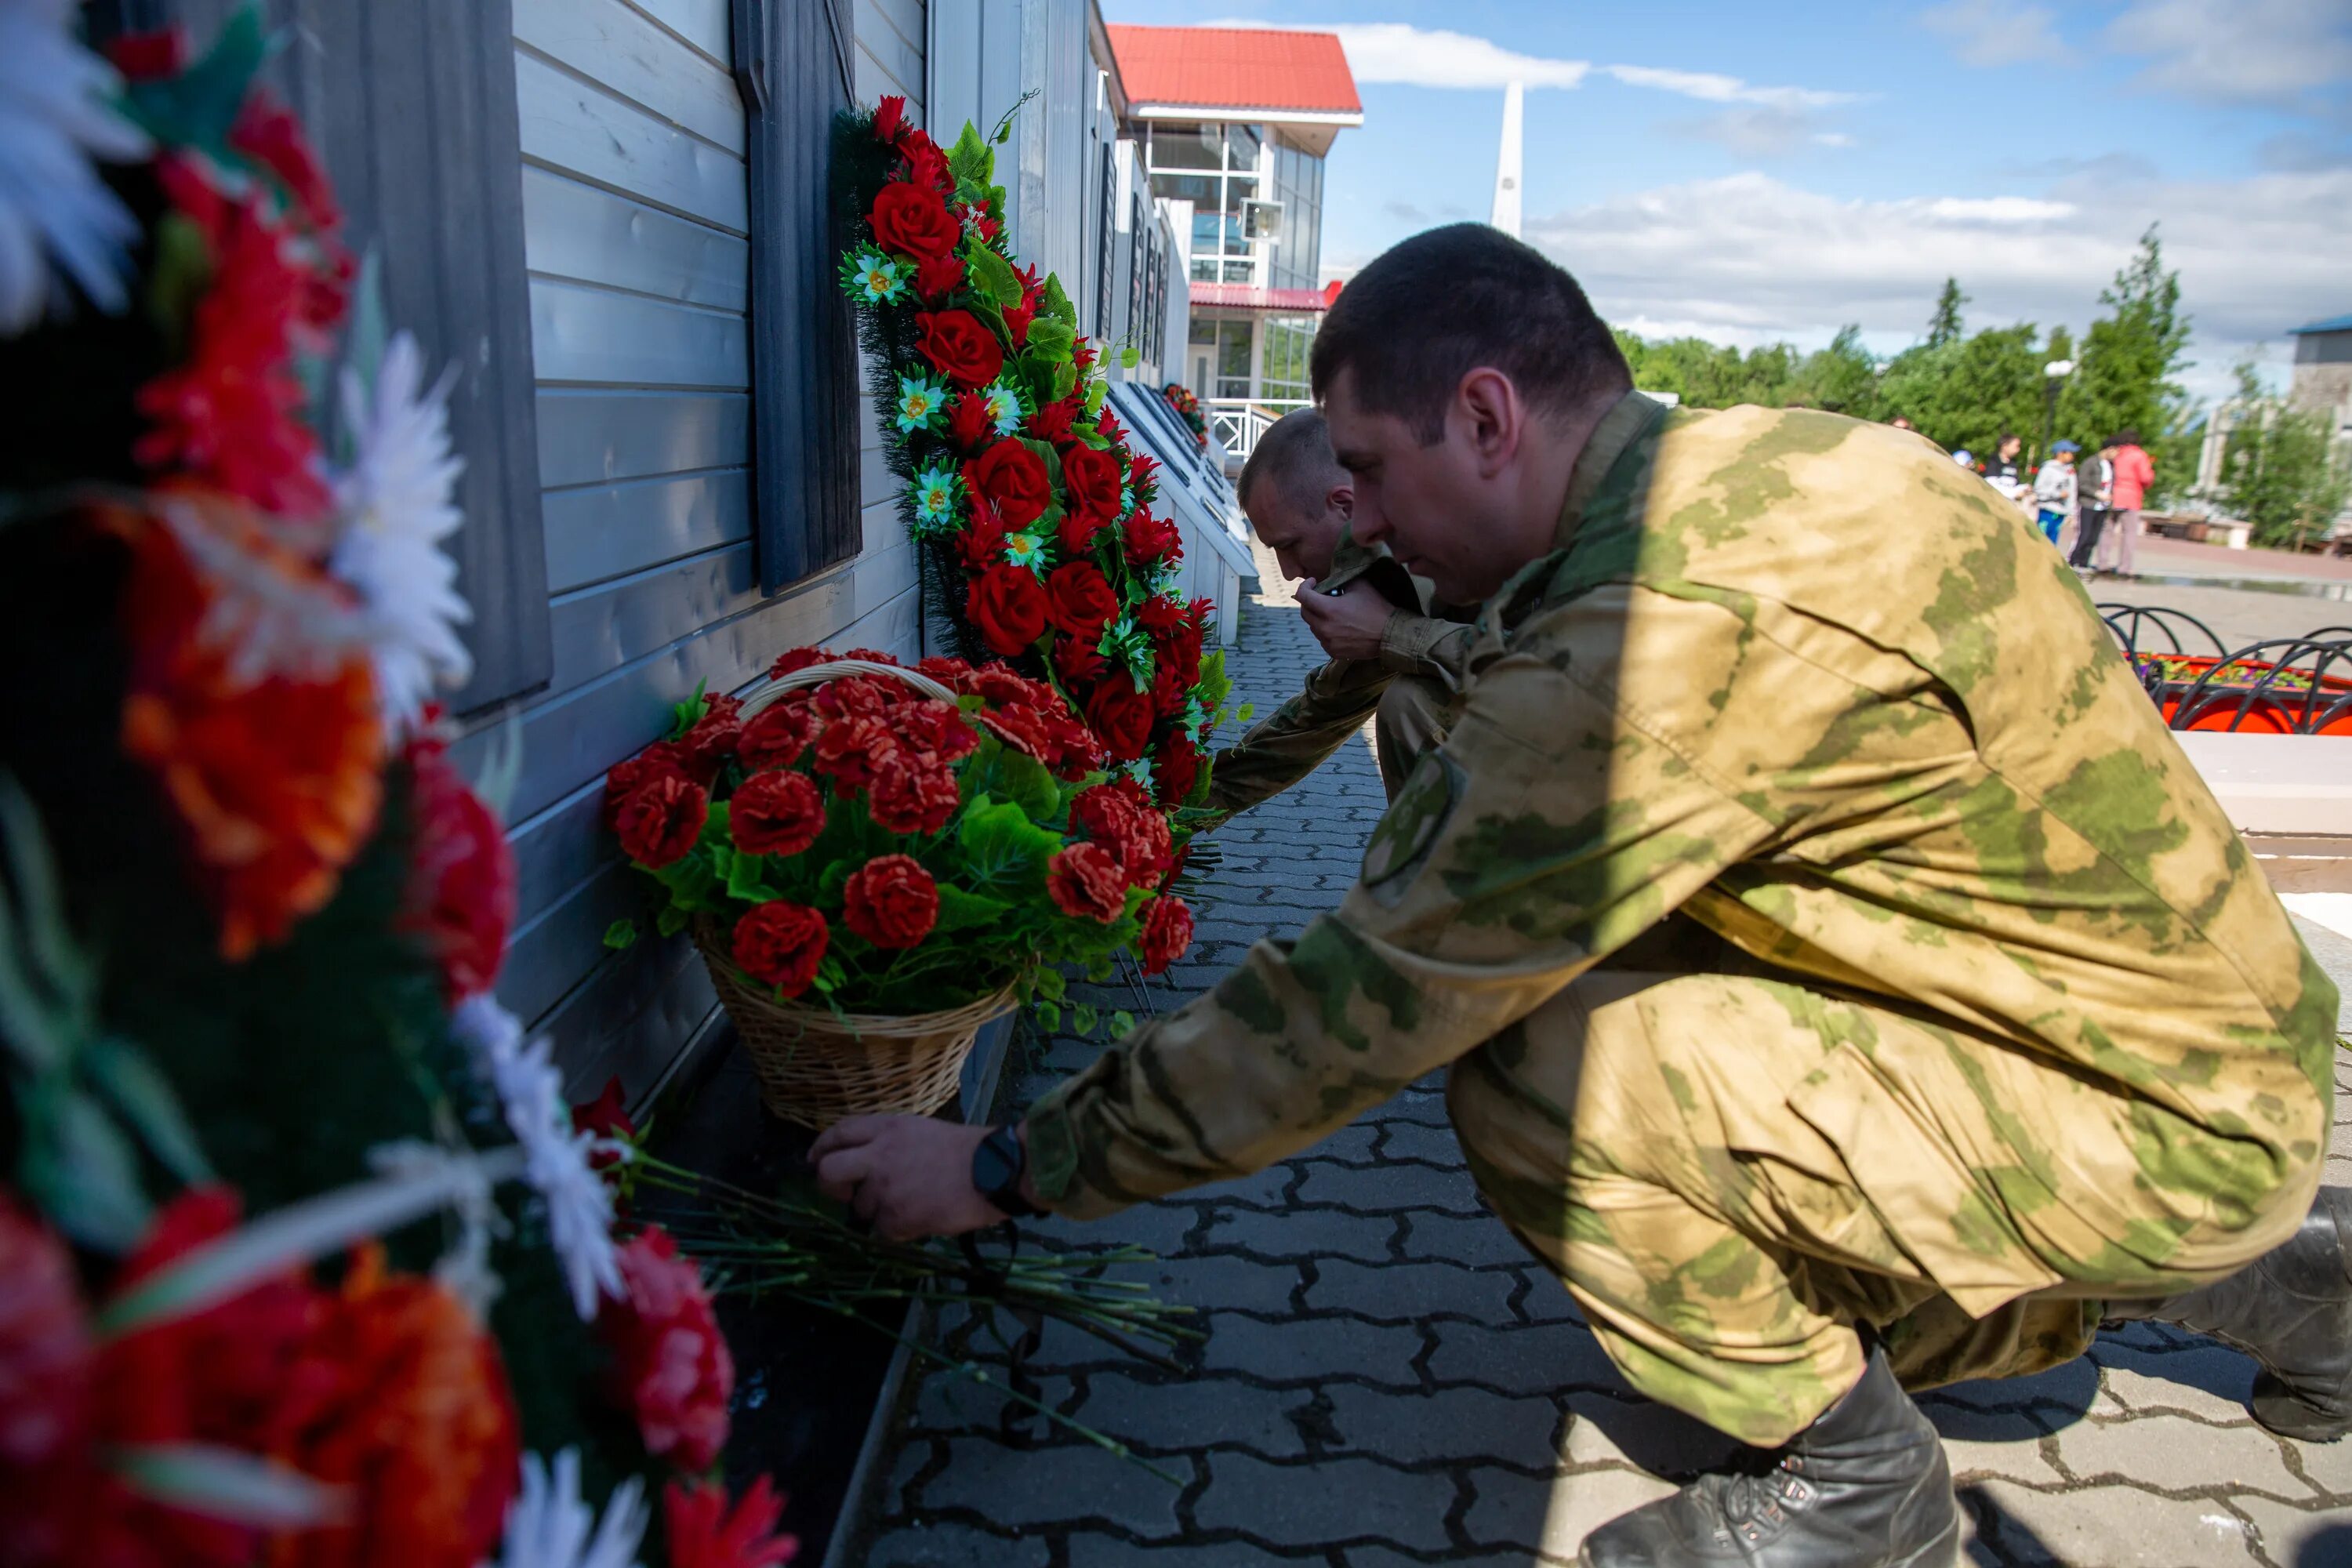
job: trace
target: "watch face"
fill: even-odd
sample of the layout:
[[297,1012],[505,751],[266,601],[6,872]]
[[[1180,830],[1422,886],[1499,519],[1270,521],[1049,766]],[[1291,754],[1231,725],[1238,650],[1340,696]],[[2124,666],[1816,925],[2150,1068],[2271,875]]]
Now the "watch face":
[[1015,1179],[1017,1173],[1013,1160],[998,1138],[992,1136],[980,1144],[974,1155],[973,1174],[976,1187],[983,1193],[992,1193],[1002,1190]]

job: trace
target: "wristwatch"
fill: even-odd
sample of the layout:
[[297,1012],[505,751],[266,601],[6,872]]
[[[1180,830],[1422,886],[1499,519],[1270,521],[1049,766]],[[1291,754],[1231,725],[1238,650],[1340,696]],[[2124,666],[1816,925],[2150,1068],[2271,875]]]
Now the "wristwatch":
[[1011,1125],[996,1127],[975,1148],[971,1171],[975,1190],[995,1207],[1013,1218],[1037,1217],[1045,1212],[1024,1197],[1021,1188],[1027,1163],[1026,1150]]

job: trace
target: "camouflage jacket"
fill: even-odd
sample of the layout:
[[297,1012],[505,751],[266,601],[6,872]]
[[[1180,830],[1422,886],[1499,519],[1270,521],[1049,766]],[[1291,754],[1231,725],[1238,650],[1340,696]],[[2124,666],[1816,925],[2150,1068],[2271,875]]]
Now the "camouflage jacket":
[[1391,679],[1400,675],[1423,677],[1450,692],[1458,691],[1475,611],[1437,604],[1426,581],[1411,576],[1382,544],[1365,548],[1344,536],[1319,589],[1336,590],[1362,578],[1394,606],[1377,660],[1332,659],[1312,672],[1300,692],[1214,757],[1207,805],[1228,816],[1259,804],[1304,779],[1360,728],[1375,710]]
[[[2147,1260],[2193,1215],[2275,1210],[2285,1188],[2314,1180],[2326,1134],[2336,998],[2263,878],[2117,651],[2074,575],[2014,510],[1916,436],[1813,411],[1668,412],[1634,394],[1604,418],[1573,474],[1553,552],[1525,566],[1482,608],[1465,665],[1465,705],[1444,743],[1423,756],[1369,844],[1358,885],[1294,941],[1262,941],[1205,996],[1143,1027],[1038,1103],[1026,1119],[1037,1185],[1055,1209],[1080,1216],[1257,1169],[1311,1143],[1427,1071],[1486,1047],[1490,1077],[1578,1046],[1513,1026],[1586,970],[1678,908],[1759,961],[1824,989],[1878,997],[1955,1039],[1960,1032],[2046,1068],[2047,1101],[2028,1104],[2019,1205],[2063,1183],[2032,1163],[2064,1160],[2070,1119],[2098,1117],[2139,1164],[2138,1180],[2100,1183],[2101,1230]],[[1866,1068],[1931,1128],[1940,1105],[2004,1114],[1950,1052]]]

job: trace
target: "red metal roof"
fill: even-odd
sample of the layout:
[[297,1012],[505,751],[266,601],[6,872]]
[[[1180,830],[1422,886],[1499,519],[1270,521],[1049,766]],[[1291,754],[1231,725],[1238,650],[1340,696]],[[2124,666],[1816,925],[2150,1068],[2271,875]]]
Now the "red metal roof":
[[1190,301],[1192,306],[1290,312],[1321,312],[1327,310],[1340,290],[1337,282],[1323,289],[1300,288],[1269,289],[1242,285],[1194,281],[1190,286]]
[[1108,31],[1129,100],[1134,104],[1264,109],[1278,119],[1280,111],[1361,114],[1361,103],[1339,39],[1333,34],[1293,30],[1108,25]]

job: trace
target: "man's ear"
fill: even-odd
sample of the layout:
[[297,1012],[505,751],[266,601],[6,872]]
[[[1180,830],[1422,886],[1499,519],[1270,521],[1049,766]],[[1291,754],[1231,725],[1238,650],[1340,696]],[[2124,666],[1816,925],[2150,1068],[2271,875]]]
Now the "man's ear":
[[1453,416],[1465,430],[1480,472],[1489,477],[1503,468],[1515,457],[1525,432],[1527,409],[1514,384],[1503,371],[1488,366],[1478,366],[1465,373],[1456,389]]
[[1335,511],[1343,520],[1350,520],[1352,515],[1353,494],[1351,486],[1343,484],[1332,488],[1327,494],[1327,511]]

